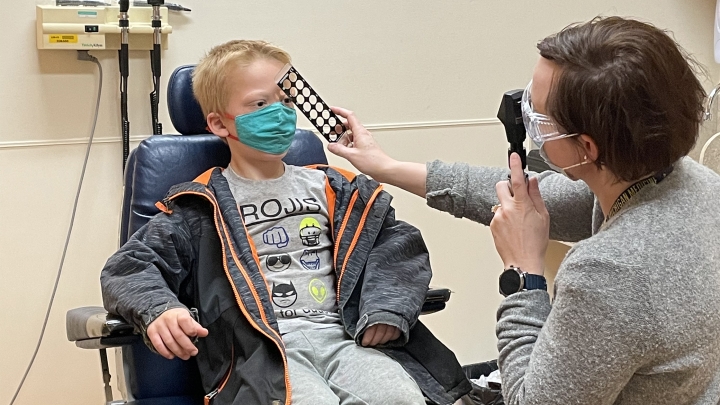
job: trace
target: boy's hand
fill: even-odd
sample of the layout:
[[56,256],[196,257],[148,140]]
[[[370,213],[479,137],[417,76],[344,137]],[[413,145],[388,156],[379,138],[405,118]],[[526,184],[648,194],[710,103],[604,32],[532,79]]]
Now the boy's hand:
[[164,312],[149,325],[147,329],[147,335],[157,352],[167,359],[172,359],[176,356],[184,360],[187,360],[199,352],[189,337],[204,337],[208,335],[208,330],[204,328],[194,320],[186,308],[173,308]]
[[364,333],[363,338],[361,343],[363,347],[374,346],[386,343],[390,341],[398,339],[400,337],[401,331],[397,327],[385,324],[376,324],[367,328],[367,329]]

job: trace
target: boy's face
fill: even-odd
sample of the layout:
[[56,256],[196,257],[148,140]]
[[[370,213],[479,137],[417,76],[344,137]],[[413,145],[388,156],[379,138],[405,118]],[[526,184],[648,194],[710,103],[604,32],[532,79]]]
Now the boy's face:
[[[208,124],[213,133],[225,139],[228,134],[238,137],[234,117],[251,113],[277,102],[282,102],[290,108],[295,108],[292,102],[275,83],[275,78],[279,71],[286,65],[282,62],[271,58],[261,58],[255,60],[246,66],[237,66],[231,70],[226,82],[226,90],[230,95],[224,114],[212,113],[207,117]],[[279,160],[286,154],[278,155],[268,154],[249,147],[240,142],[231,142],[231,150],[236,149],[244,159],[259,160]]]
[[284,102],[289,108],[294,108],[291,100],[282,91],[274,80],[279,71],[283,68],[285,64],[272,58],[262,58],[254,61],[245,67],[237,66],[226,81],[230,95],[229,101],[225,111],[228,115],[233,117],[250,113],[277,102]]

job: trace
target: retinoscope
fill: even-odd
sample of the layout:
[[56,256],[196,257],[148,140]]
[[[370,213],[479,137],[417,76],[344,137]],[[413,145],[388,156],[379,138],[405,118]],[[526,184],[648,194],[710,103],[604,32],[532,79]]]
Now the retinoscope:
[[[523,171],[525,171],[527,164],[526,150],[524,144],[526,137],[526,131],[523,120],[521,106],[521,101],[524,90],[512,90],[504,93],[501,102],[497,117],[504,125],[507,139],[509,143],[508,156],[508,161],[511,153],[516,153],[521,157]],[[510,180],[510,174],[507,179]],[[527,172],[525,176],[527,180]],[[510,188],[512,193],[512,186]]]

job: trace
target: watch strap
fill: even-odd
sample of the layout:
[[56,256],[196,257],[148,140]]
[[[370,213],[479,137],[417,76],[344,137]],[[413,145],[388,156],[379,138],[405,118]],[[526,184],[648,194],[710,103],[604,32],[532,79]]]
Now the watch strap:
[[543,290],[547,291],[547,286],[546,277],[534,274],[524,273],[524,290]]

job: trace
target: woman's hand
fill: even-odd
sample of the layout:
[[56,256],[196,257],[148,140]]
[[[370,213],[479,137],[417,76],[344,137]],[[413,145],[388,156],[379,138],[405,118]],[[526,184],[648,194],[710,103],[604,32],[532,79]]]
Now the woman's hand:
[[510,266],[515,266],[528,273],[540,275],[544,275],[544,259],[549,239],[549,215],[541,196],[536,178],[532,178],[526,183],[520,157],[516,154],[512,154],[510,158],[512,193],[506,180],[497,183],[496,190],[500,204],[490,225],[496,248],[506,268]]
[[425,164],[397,161],[386,154],[375,141],[371,134],[360,123],[351,111],[337,107],[331,107],[332,111],[344,119],[351,132],[346,134],[336,143],[328,144],[328,150],[333,153],[348,160],[356,169],[379,182],[391,184],[424,198],[426,193],[426,184],[427,170]]
[[361,124],[352,111],[337,107],[331,107],[332,111],[346,120],[346,126],[350,129],[351,133],[347,133],[336,143],[332,143],[328,145],[328,150],[333,153],[348,160],[353,166],[361,172],[370,176],[381,182],[385,182],[382,178],[384,173],[388,172],[393,165],[398,163],[386,154],[375,141],[369,131]]

